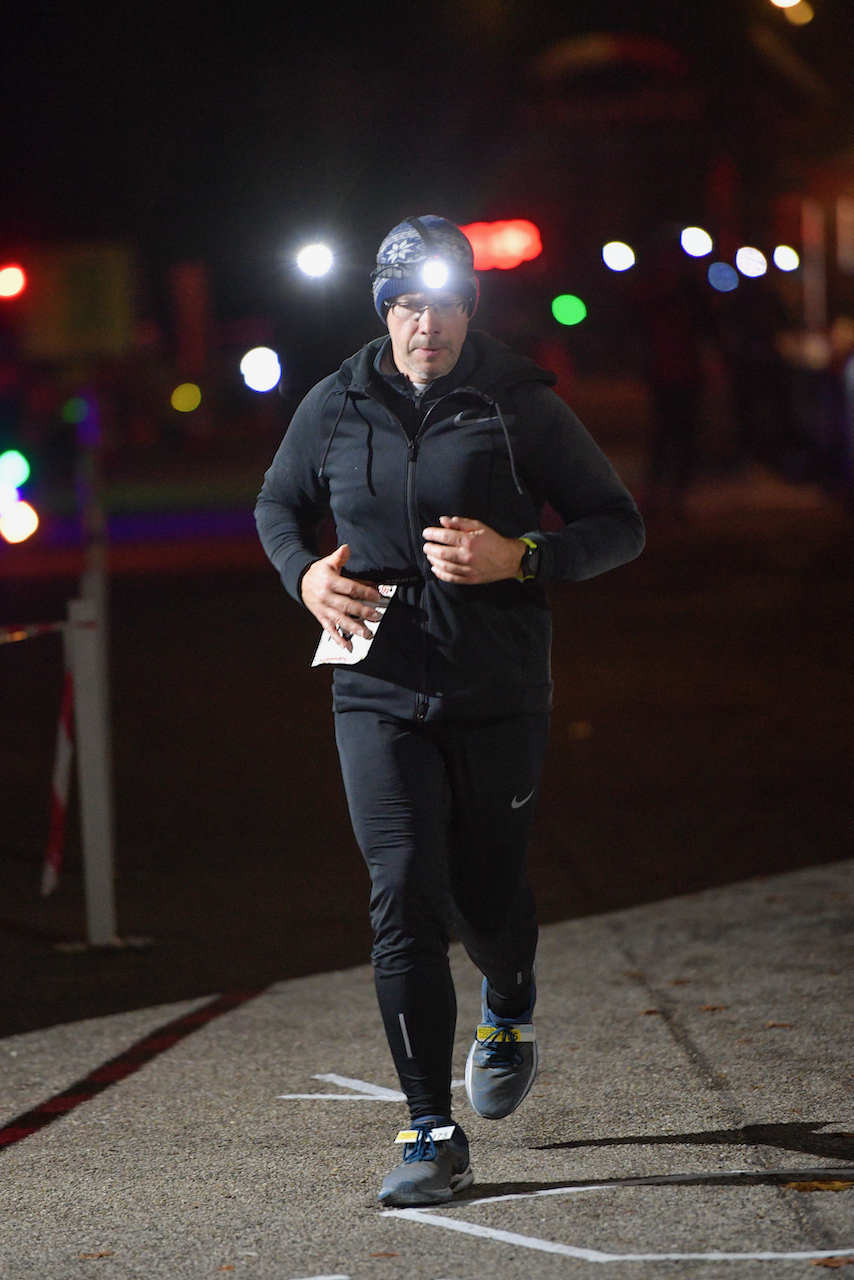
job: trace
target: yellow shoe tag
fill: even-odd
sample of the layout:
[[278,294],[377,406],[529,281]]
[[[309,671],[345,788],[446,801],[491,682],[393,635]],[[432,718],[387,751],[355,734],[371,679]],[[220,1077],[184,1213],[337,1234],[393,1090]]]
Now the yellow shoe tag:
[[500,1028],[490,1025],[479,1025],[477,1029],[476,1038],[479,1043],[496,1038],[497,1042],[510,1040],[529,1043],[537,1040],[534,1026],[529,1024]]
[[[431,1130],[429,1136],[435,1141],[441,1141],[450,1139],[456,1127],[455,1123],[448,1126],[438,1127]],[[419,1134],[419,1130],[413,1129],[408,1130],[400,1130],[395,1140],[395,1144],[409,1143],[413,1143],[417,1141]]]

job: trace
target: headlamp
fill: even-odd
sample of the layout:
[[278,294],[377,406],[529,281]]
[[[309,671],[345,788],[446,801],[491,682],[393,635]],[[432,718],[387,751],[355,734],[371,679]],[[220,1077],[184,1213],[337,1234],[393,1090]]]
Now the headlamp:
[[443,289],[448,282],[450,274],[449,265],[440,257],[434,256],[427,259],[423,265],[420,274],[425,286],[429,289],[434,290]]

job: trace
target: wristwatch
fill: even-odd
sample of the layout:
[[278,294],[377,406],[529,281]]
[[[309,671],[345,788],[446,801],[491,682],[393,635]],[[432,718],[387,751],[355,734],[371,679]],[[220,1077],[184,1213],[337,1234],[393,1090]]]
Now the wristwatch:
[[539,569],[540,553],[539,545],[531,539],[523,536],[520,540],[524,543],[526,548],[522,557],[519,570],[516,577],[519,581],[527,581],[536,578]]

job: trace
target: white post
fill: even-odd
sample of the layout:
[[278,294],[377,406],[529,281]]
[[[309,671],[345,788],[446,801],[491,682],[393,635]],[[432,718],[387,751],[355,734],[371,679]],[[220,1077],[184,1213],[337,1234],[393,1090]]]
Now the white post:
[[69,641],[74,689],[75,724],[81,816],[88,942],[92,945],[115,945],[117,938],[114,892],[113,817],[108,727],[108,707],[102,626],[103,622],[96,600],[69,601]]

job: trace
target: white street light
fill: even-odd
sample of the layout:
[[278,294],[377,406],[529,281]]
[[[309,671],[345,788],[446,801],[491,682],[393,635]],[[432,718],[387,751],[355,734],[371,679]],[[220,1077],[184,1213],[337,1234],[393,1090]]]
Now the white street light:
[[778,269],[782,271],[789,272],[796,270],[800,264],[800,259],[798,253],[792,247],[785,245],[778,245],[775,249],[773,255],[773,260]]
[[764,255],[758,249],[746,246],[738,249],[735,258],[736,266],[743,276],[755,278],[764,275],[767,270],[767,261]]
[[277,386],[281,378],[281,365],[277,354],[271,348],[257,347],[246,353],[240,363],[240,371],[246,384],[250,389],[260,392],[267,392]]
[[301,271],[308,276],[314,278],[320,277],[328,273],[333,263],[333,255],[330,249],[325,245],[319,243],[307,246],[300,251],[296,258],[297,264]]
[[631,247],[623,242],[615,241],[602,246],[602,257],[605,263],[612,271],[619,272],[626,271],[634,265],[636,260],[634,252]]
[[713,250],[713,242],[711,237],[704,229],[691,225],[683,230],[680,237],[680,242],[683,249],[690,257],[704,257]]

